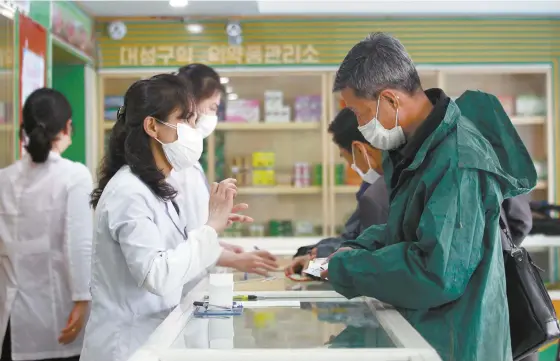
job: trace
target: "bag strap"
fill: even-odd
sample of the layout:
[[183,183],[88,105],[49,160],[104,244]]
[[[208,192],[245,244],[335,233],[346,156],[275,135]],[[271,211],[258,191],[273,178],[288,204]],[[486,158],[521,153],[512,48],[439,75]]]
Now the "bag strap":
[[502,215],[502,213],[500,213],[499,222],[500,227],[502,231],[505,235],[510,247],[510,249],[505,251],[509,253],[513,256],[517,254],[522,251],[518,246],[517,247],[513,241],[513,240],[509,231],[509,228]]

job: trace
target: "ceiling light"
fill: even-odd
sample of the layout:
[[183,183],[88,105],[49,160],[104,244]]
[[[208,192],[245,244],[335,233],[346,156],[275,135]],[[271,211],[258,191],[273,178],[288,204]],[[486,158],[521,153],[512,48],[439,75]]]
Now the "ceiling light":
[[226,84],[229,83],[229,78],[225,77],[221,77],[220,79],[220,83],[222,84]]
[[170,6],[176,8],[185,7],[188,5],[188,1],[186,0],[170,0],[169,3]]
[[233,91],[233,87],[231,86],[226,86],[226,93],[232,93]]
[[203,32],[203,26],[200,24],[188,24],[186,27],[187,31],[194,34],[198,34]]
[[235,93],[231,93],[229,94],[228,95],[228,100],[236,100],[238,99],[238,95]]
[[0,16],[3,16],[9,19],[13,19],[14,15],[14,12],[11,10],[0,8]]

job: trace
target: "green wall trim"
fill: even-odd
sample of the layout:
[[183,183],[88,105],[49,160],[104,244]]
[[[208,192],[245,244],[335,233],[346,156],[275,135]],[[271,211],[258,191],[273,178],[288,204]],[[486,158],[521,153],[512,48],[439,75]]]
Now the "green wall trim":
[[52,38],[52,42],[51,49],[54,45],[63,49],[67,52],[81,61],[87,64],[92,65],[94,62],[92,58],[90,57],[85,53],[81,51],[61,40],[59,40],[56,36],[52,35],[50,37]]
[[71,104],[73,116],[72,115],[73,130],[72,145],[62,154],[66,158],[81,163],[86,164],[86,107],[84,92],[85,86],[85,72],[84,65],[61,65],[53,64],[53,82],[52,87],[65,95]]

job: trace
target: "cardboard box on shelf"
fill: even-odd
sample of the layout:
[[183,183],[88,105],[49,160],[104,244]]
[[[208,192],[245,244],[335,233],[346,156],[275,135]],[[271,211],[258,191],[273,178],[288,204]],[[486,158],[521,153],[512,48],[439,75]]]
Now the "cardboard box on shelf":
[[273,152],[256,152],[252,153],[252,167],[255,168],[274,168],[275,164],[275,153]]
[[260,121],[260,105],[259,100],[237,99],[239,100],[229,100],[226,106],[225,122],[241,122],[256,123]]
[[253,169],[252,174],[252,182],[253,186],[274,186],[275,184],[275,171],[272,169]]
[[322,95],[306,95],[304,96],[297,96],[294,103],[294,122],[317,122],[321,120],[322,114]]
[[283,107],[284,106],[283,101],[283,93],[282,91],[274,90],[266,90],[264,93],[264,104],[265,112],[268,112],[270,110],[275,110]]
[[290,122],[291,110],[289,106],[284,106],[277,109],[267,109],[265,115],[265,122],[270,123],[286,123]]

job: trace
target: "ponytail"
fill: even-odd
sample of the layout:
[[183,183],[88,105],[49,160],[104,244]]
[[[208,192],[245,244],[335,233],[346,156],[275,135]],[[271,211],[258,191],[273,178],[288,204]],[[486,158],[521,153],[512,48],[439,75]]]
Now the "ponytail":
[[44,163],[47,159],[51,149],[52,143],[55,137],[49,137],[46,129],[43,123],[40,123],[27,135],[28,139],[27,143],[25,146],[26,150],[31,157],[33,162],[38,163]]
[[63,94],[53,89],[47,88],[40,88],[31,93],[26,100],[22,110],[22,127],[23,131],[20,131],[20,136],[26,135],[25,148],[34,163],[43,163],[47,160],[52,147],[52,143],[56,140],[59,133],[65,129],[72,116],[72,112],[70,104]]

